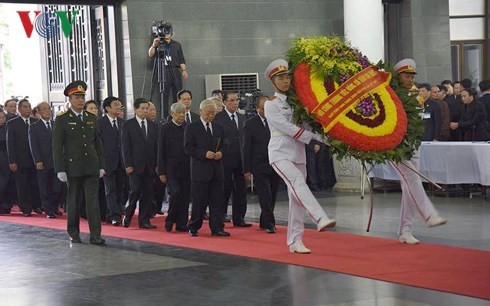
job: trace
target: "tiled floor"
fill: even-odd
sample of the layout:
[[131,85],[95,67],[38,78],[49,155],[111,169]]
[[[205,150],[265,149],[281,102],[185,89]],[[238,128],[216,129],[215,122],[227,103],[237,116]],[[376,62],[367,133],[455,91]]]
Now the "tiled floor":
[[[2,265],[0,276],[0,305],[213,305],[395,305],[490,305],[490,301],[486,301],[457,295],[389,283],[313,269],[180,248],[113,238],[109,238],[107,247],[99,247],[86,244],[69,246],[66,232],[5,223],[0,223],[0,261]],[[414,235],[423,242],[466,247],[490,251],[490,202],[482,199],[432,197],[433,201],[441,214],[450,220],[444,227],[429,229],[418,219]],[[369,211],[369,197],[361,201],[359,194],[349,194],[318,192],[317,196],[329,215],[337,219],[336,231],[396,239],[400,201],[400,193],[374,194],[375,208],[371,232],[365,232]],[[281,194],[276,210],[277,223],[285,223],[287,216],[287,204],[285,194]],[[248,221],[255,221],[260,213],[255,196],[249,196]]]

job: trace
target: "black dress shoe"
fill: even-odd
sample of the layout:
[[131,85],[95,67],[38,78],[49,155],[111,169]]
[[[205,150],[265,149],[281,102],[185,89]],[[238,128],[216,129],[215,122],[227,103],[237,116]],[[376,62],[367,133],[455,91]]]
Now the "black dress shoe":
[[209,215],[210,214],[207,213],[203,214],[203,220],[209,220]]
[[212,232],[212,236],[226,237],[231,236],[231,234],[225,231],[219,231],[217,232]]
[[244,222],[243,220],[242,222],[236,223],[234,223],[234,227],[251,227],[252,225],[252,224]]
[[23,213],[23,216],[26,217],[31,217],[32,215],[30,212],[28,213]]
[[70,236],[70,242],[73,243],[82,243],[82,239],[81,241],[80,237],[71,238]]
[[2,209],[4,210],[0,210],[0,215],[6,215],[11,214],[11,211],[8,209]]
[[117,226],[121,225],[121,221],[119,220],[112,220],[112,222],[111,222],[113,226]]
[[131,219],[126,216],[125,216],[123,220],[123,225],[126,229],[127,228],[130,226],[131,220]]
[[99,245],[104,245],[106,243],[105,239],[104,239],[100,237],[91,237],[90,240],[90,244]]
[[189,235],[192,237],[197,237],[198,236],[198,232],[196,231],[189,230]]
[[42,214],[44,212],[39,208],[34,208],[33,211],[34,212],[38,214]]
[[158,226],[148,223],[146,224],[139,225],[139,228],[144,229],[156,229],[157,227]]
[[224,216],[223,218],[223,222],[228,223],[232,221],[227,217],[229,216]]
[[55,219],[56,217],[57,216],[53,213],[48,213],[47,215],[46,213],[46,218],[51,219]]
[[58,210],[53,213],[57,216],[62,216],[62,212],[61,212]]
[[276,233],[276,232],[275,228],[271,227],[273,228],[267,228],[266,231],[268,234],[272,234]]
[[164,226],[164,230],[167,232],[171,232],[173,227],[173,225],[171,224],[165,224]]

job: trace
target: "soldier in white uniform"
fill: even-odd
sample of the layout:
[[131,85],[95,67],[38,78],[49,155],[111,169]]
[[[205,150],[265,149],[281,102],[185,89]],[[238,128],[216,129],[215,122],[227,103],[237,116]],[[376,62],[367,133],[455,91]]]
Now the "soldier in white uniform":
[[266,77],[270,79],[276,90],[275,95],[265,103],[265,115],[271,131],[271,137],[268,148],[270,164],[286,184],[288,188],[289,204],[287,243],[291,253],[300,253],[304,254],[311,253],[311,250],[305,247],[302,240],[304,229],[304,215],[306,211],[316,224],[319,232],[336,225],[336,221],[328,217],[306,184],[306,158],[305,147],[312,139],[325,142],[324,136],[314,133],[292,123],[293,110],[287,101],[287,93],[290,87],[288,64],[284,59],[277,59],[268,66],[265,72]]
[[[400,242],[408,244],[418,244],[420,241],[412,236],[412,226],[415,210],[418,211],[428,227],[432,227],[445,224],[447,219],[440,217],[429,198],[427,196],[423,187],[420,176],[410,169],[418,170],[419,153],[417,152],[411,160],[407,160],[400,163],[391,162],[391,163],[399,175],[402,191],[401,207],[400,224],[398,233]],[[408,94],[414,85],[416,70],[416,62],[412,59],[405,59],[400,61],[394,66],[402,92]]]

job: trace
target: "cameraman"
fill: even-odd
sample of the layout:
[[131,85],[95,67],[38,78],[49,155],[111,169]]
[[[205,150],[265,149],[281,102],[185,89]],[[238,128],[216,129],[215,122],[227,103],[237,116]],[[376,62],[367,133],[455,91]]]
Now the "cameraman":
[[[182,78],[187,79],[188,77],[185,60],[181,45],[179,42],[172,40],[173,30],[171,23],[164,23],[158,26],[156,35],[148,52],[149,57],[152,58],[157,55],[164,59],[165,67],[164,108],[166,111],[170,103],[176,102],[176,95],[182,88]],[[169,104],[170,90],[172,90],[172,100]],[[160,114],[163,119],[169,114]],[[160,51],[160,55],[156,53]]]

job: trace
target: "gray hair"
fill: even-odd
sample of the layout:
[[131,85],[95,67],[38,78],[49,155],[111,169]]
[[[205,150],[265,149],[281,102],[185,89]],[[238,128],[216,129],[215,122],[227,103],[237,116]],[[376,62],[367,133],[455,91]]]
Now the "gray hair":
[[175,102],[177,103],[173,103],[170,108],[171,113],[186,111],[186,108],[184,104],[180,102]]
[[209,106],[213,106],[215,111],[217,110],[217,109],[216,105],[214,101],[209,99],[207,99],[203,100],[200,104],[200,110],[202,110],[207,107]]

